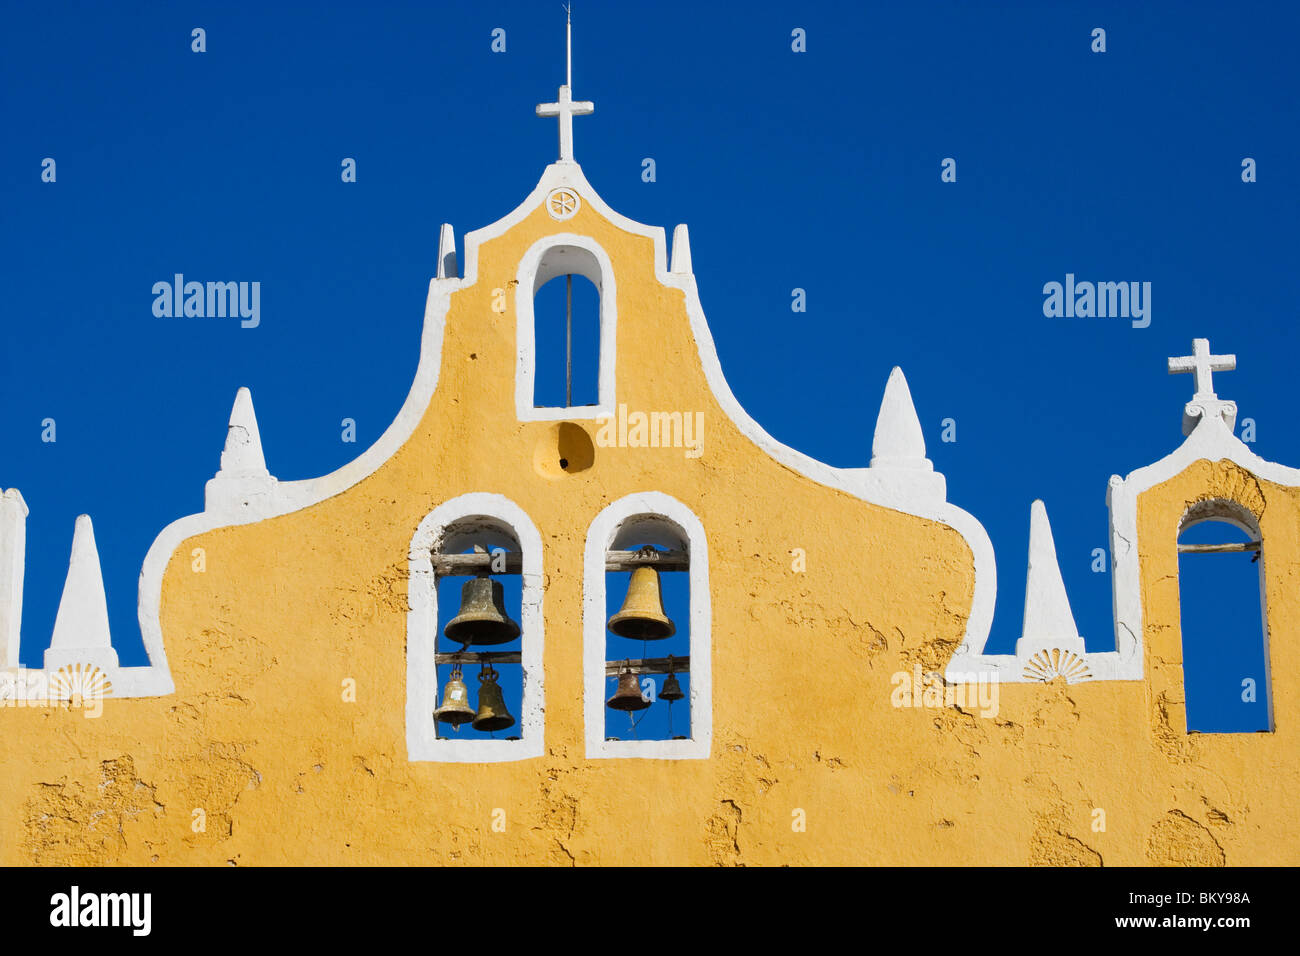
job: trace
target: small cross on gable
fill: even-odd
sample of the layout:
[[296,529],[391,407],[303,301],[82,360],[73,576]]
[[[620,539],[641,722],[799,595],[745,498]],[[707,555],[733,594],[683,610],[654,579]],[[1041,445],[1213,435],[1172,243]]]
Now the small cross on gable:
[[1170,374],[1187,373],[1195,373],[1195,390],[1194,399],[1217,398],[1213,387],[1212,372],[1235,370],[1236,355],[1211,355],[1208,339],[1194,339],[1192,356],[1168,358],[1168,369]]
[[570,86],[564,85],[559,88],[557,103],[539,104],[536,108],[536,115],[543,117],[559,116],[559,128],[560,160],[574,162],[572,120],[575,115],[585,115],[594,112],[594,103],[587,101],[572,101]]
[[1184,409],[1183,420],[1183,435],[1190,435],[1200,421],[1219,418],[1230,431],[1235,427],[1237,408],[1234,402],[1219,399],[1214,390],[1212,372],[1234,370],[1236,365],[1236,355],[1211,355],[1208,339],[1194,339],[1192,356],[1168,358],[1168,369],[1170,374],[1191,373],[1195,375],[1195,393]]

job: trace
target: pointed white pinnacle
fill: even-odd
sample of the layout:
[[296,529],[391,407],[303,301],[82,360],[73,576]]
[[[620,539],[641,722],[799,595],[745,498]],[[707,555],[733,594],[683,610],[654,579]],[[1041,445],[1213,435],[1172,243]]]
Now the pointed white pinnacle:
[[900,368],[894,367],[888,380],[878,416],[872,444],[871,468],[906,468],[931,470],[933,466],[925,457],[925,443],[921,427],[904,374]]
[[19,667],[19,650],[25,558],[26,520],[28,509],[18,489],[14,488],[0,492],[0,667],[15,668]]
[[249,390],[242,386],[237,393],[230,418],[225,446],[221,456],[220,471],[205,485],[205,513],[218,515],[225,519],[246,521],[251,514],[268,513],[274,508],[277,480],[267,471],[257,422]]
[[670,272],[676,274],[691,274],[693,270],[692,263],[688,229],[686,224],[679,224],[674,228],[671,256]]
[[1069,604],[1044,503],[1036,499],[1031,506],[1030,540],[1022,637],[1016,646],[1019,654],[1030,647],[1051,646],[1083,652],[1083,643]]
[[445,222],[441,227],[439,240],[436,277],[441,279],[458,277],[458,265],[453,227]]
[[263,477],[269,474],[265,463],[260,435],[249,389],[241,386],[237,393],[230,418],[225,446],[221,456],[219,475],[225,477]]
[[[68,573],[56,617],[50,648],[46,655],[46,667],[58,665],[50,658],[63,656],[57,652],[92,650],[103,652],[112,648],[103,578],[91,520],[88,515],[80,515],[76,520]],[[116,655],[111,661],[116,665]]]

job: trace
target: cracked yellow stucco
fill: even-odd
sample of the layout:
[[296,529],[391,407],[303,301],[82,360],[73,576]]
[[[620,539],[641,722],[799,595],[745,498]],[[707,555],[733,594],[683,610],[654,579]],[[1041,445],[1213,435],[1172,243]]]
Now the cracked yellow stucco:
[[[176,691],[172,697],[107,701],[99,720],[62,708],[0,708],[0,864],[738,864],[967,863],[1074,865],[1297,863],[1289,828],[1300,788],[1286,717],[1294,711],[1297,494],[1203,462],[1139,499],[1147,681],[1002,685],[995,717],[969,707],[897,708],[891,702],[894,673],[943,669],[962,637],[974,590],[973,554],[955,530],[834,491],[768,457],[730,421],[708,389],[681,294],[655,279],[652,240],[623,231],[585,203],[573,219],[558,225],[539,209],[479,249],[478,281],[451,296],[437,391],[410,439],[367,479],[311,508],[260,522],[210,531],[181,543],[164,574],[161,620]],[[438,504],[471,490],[503,494],[525,511],[542,534],[545,583],[545,755],[498,764],[410,763],[405,746],[407,547],[418,524]],[[612,500],[646,489],[673,495],[703,521],[709,545],[712,627],[714,744],[707,760],[585,759],[581,617],[584,538],[592,518]],[[704,454],[692,460],[677,449],[596,448],[590,467],[568,474],[550,467],[543,452],[566,440],[553,423],[516,420],[514,292],[503,314],[493,310],[493,289],[510,288],[520,256],[540,237],[560,230],[591,236],[609,253],[618,277],[617,398],[631,408],[703,411]],[[1176,529],[1186,503],[1205,493],[1240,495],[1265,528],[1277,733],[1210,737],[1184,734],[1178,647]],[[195,572],[188,555],[205,548],[206,570]],[[864,406],[858,436],[867,434],[874,411]],[[806,552],[806,571],[794,570],[794,548]]]

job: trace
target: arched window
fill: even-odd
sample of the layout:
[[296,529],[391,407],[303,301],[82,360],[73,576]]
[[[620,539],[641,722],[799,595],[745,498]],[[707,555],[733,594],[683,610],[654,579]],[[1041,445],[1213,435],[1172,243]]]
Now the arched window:
[[585,275],[567,273],[550,280],[538,289],[534,300],[536,369],[533,402],[536,408],[560,408],[594,406],[598,404],[599,343],[600,337],[599,309],[600,297],[597,288]]
[[682,503],[657,491],[632,495],[611,504],[594,520],[587,538],[584,583],[584,649],[587,757],[706,758],[709,754],[712,733],[711,692],[711,605],[709,592],[707,543],[700,522]]
[[407,668],[407,742],[410,759],[476,762],[524,759],[543,753],[543,730],[541,538],[520,508],[498,494],[468,494],[445,503],[424,519],[412,540],[409,557]]
[[603,249],[589,237],[560,233],[540,240],[521,258],[515,287],[518,355],[516,394],[517,411],[521,420],[553,420],[569,418],[594,418],[613,415],[616,294],[612,265]]
[[1198,502],[1183,519],[1179,531],[1179,584],[1184,687],[1188,732],[1217,733],[1268,731],[1272,729],[1265,604],[1262,569],[1263,551],[1257,522],[1247,510],[1231,501]]

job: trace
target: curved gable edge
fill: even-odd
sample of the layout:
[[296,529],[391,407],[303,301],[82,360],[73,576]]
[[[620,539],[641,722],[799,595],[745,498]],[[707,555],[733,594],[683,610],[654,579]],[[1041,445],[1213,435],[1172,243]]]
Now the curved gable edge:
[[166,526],[151,545],[140,573],[138,614],[144,645],[150,660],[129,696],[159,696],[175,692],[164,649],[160,615],[162,579],[173,555],[185,540],[218,528],[252,523],[295,512],[345,492],[378,470],[413,434],[436,391],[446,322],[452,294],[477,283],[479,245],[504,234],[542,204],[550,190],[565,184],[579,190],[584,200],[617,228],[653,240],[655,277],[664,286],[682,290],[704,377],[722,409],[742,433],[773,459],[816,482],[872,504],[940,523],[955,530],[972,550],[974,570],[974,592],[963,638],[947,670],[951,673],[1008,671],[1004,663],[980,653],[990,633],[996,593],[996,570],[993,547],[984,527],[974,516],[937,496],[888,487],[865,469],[843,469],[830,466],[779,442],[744,410],[726,382],[692,274],[669,272],[665,228],[638,223],[610,209],[587,181],[578,163],[556,162],[547,167],[535,188],[518,206],[499,221],[464,235],[464,278],[431,278],[426,303],[419,361],[408,396],[386,431],[356,459],[321,477],[291,481],[273,481],[268,495],[243,508],[229,501],[209,501],[203,512],[183,517]]

